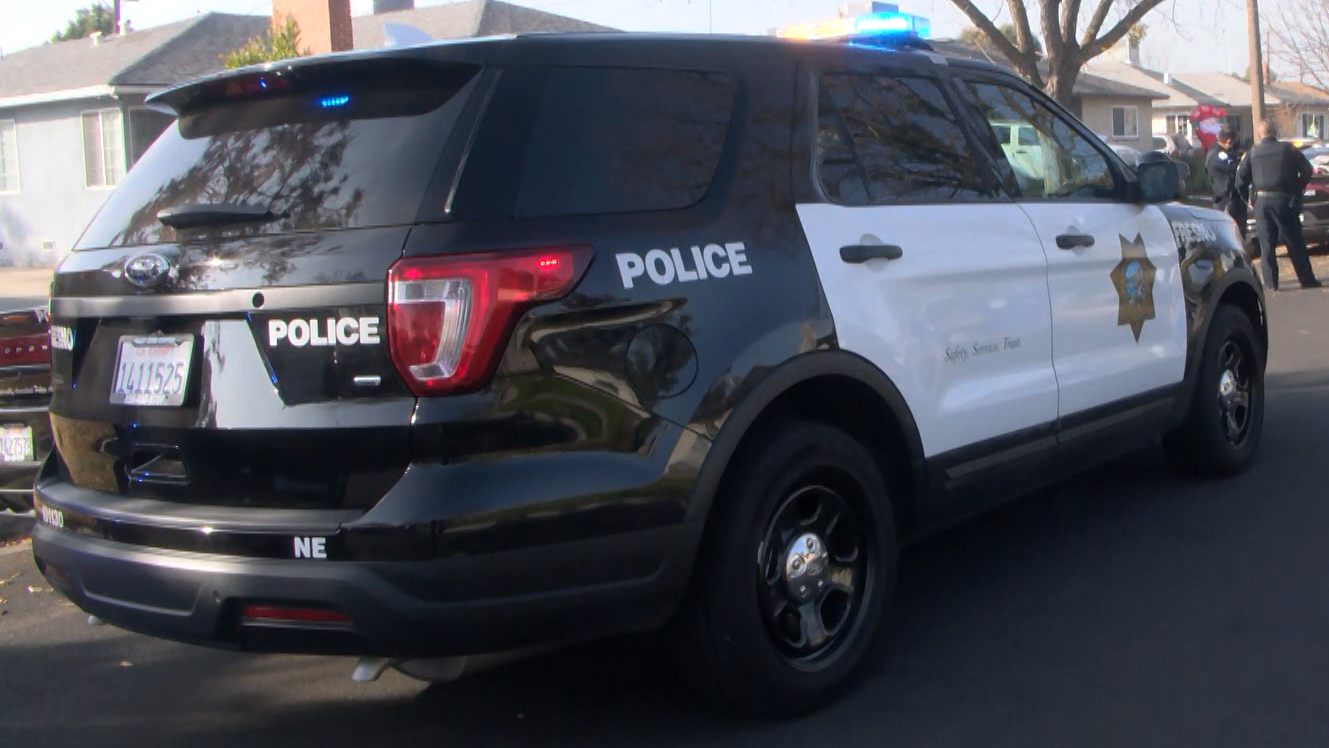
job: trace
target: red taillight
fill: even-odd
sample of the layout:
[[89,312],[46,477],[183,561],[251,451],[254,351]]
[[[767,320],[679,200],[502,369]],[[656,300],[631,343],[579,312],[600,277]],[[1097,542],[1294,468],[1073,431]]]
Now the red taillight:
[[252,622],[307,624],[350,624],[350,618],[344,614],[329,609],[247,605],[242,608],[241,616],[243,621]]
[[50,364],[50,346],[51,342],[49,334],[35,334],[0,338],[0,366],[5,366],[35,364]]
[[400,259],[388,273],[388,327],[393,363],[416,396],[455,394],[480,388],[491,375],[518,315],[534,304],[557,299],[569,293],[582,276],[590,258],[590,248],[581,246],[482,254]]

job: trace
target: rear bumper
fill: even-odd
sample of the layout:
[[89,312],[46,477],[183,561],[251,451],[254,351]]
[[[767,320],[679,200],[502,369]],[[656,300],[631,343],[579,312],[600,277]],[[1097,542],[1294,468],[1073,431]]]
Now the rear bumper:
[[[377,563],[251,559],[150,549],[86,537],[38,522],[31,536],[36,563],[49,582],[84,610],[122,628],[182,642],[255,651],[419,657],[471,654],[574,641],[657,626],[667,619],[682,594],[698,527],[684,525],[475,558]],[[241,621],[241,610],[251,603],[332,610],[348,616],[350,624],[260,625]],[[563,585],[560,579],[581,576],[575,567],[587,564],[639,568],[646,557],[658,559],[650,573],[620,581],[578,586]],[[519,595],[488,595],[485,591],[503,589],[515,575],[542,581],[535,590]]]
[[[668,620],[686,590],[705,520],[686,514],[691,478],[706,450],[705,440],[672,426],[662,426],[656,449],[637,454],[578,452],[516,455],[471,463],[414,465],[370,511],[220,507],[129,497],[75,486],[51,464],[37,482],[33,554],[50,583],[86,611],[123,628],[184,642],[260,651],[422,657],[472,654],[562,643],[656,627]],[[349,617],[349,624],[259,625],[241,618],[248,605],[327,609]]]

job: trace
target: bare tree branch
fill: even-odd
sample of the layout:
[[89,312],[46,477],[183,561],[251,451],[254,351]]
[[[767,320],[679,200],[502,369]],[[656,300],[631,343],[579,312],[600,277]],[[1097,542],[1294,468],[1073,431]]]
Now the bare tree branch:
[[1329,88],[1329,25],[1326,21],[1326,16],[1329,12],[1329,0],[1285,0],[1278,10],[1276,22],[1271,24],[1271,33],[1278,42],[1277,52],[1272,55],[1285,64],[1296,67],[1302,75],[1307,76],[1320,88]]
[[1065,4],[1062,9],[1061,18],[1061,24],[1064,39],[1074,42],[1077,37],[1077,27],[1081,10],[1082,0],[1065,0]]
[[1006,4],[1012,14],[1016,32],[1015,44],[1020,50],[1029,50],[1033,48],[1033,34],[1024,0],[1006,0]]
[[1082,48],[1088,46],[1097,36],[1107,19],[1113,4],[1112,0],[1099,0],[1099,4],[1096,8],[1087,27],[1086,26],[1081,46]]
[[[1040,0],[1042,29],[1045,41],[1045,48],[1050,49],[1061,49],[1065,48],[1059,14],[1061,0]],[[1073,54],[1074,50],[1067,50]]]
[[[1084,59],[1091,59],[1117,44],[1136,25],[1150,12],[1162,4],[1165,0],[1141,0],[1133,7],[1107,32],[1097,39],[1092,40],[1087,44],[1082,45]],[[1110,0],[1103,0],[1104,4]]]
[[[1168,0],[1093,0],[1091,14],[1081,41],[1077,41],[1077,30],[1085,10],[1085,0],[1004,0],[1004,5],[1011,13],[1014,23],[1014,39],[1008,38],[987,15],[978,9],[973,0],[951,0],[972,22],[982,36],[1013,64],[1018,72],[1033,84],[1042,88],[1064,105],[1071,105],[1074,88],[1084,64],[1117,43],[1149,14]],[[1044,54],[1040,54],[1038,43],[1029,26],[1029,10],[1031,2],[1037,2]],[[1119,11],[1119,17],[1106,33],[1101,33],[1115,9]],[[1328,4],[1329,0],[1299,0]]]
[[[951,0],[954,5],[967,16],[970,20],[1007,59],[1033,84],[1042,87],[1043,83],[1037,65],[1037,59],[1032,43],[1024,44],[1018,47],[1008,39],[988,17],[969,0]],[[1023,12],[1023,0],[1009,0],[1014,15],[1014,5],[1019,5]],[[1021,33],[1021,24],[1017,21],[1016,26],[1018,43]],[[1027,30],[1028,21],[1025,13],[1024,24]]]

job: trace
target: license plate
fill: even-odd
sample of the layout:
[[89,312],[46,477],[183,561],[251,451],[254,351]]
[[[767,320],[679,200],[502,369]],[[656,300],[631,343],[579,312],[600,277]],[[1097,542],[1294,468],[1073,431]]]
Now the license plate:
[[182,405],[187,385],[194,341],[192,336],[160,336],[121,336],[119,343],[119,354],[109,399],[112,404],[140,406],[177,406]]
[[34,453],[32,431],[29,426],[5,426],[0,429],[0,462],[8,463],[17,462],[30,462],[34,460]]

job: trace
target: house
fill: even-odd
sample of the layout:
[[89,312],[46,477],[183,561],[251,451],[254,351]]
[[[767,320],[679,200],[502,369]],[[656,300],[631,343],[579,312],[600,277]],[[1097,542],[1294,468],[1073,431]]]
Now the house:
[[[222,56],[268,29],[271,17],[206,13],[189,20],[118,35],[47,44],[0,56],[0,264],[47,265],[56,263],[71,249],[92,217],[143,152],[174,119],[168,114],[143,106],[147,95],[222,69]],[[438,39],[518,33],[603,31],[612,29],[495,0],[479,0],[415,9],[411,0],[376,0],[374,15],[349,18],[349,3],[341,3],[353,34],[356,49],[383,46],[383,24],[390,22],[411,25]],[[339,3],[326,0],[278,0],[276,5],[320,7],[324,14],[323,35],[331,34],[326,14]],[[317,49],[317,19],[300,17],[303,36]]]
[[[1151,70],[1141,64],[1137,42],[1127,39],[1101,57],[1090,62],[1085,69],[1099,77],[1152,90],[1166,97],[1155,102],[1152,126],[1155,134],[1180,134],[1189,139],[1195,134],[1188,115],[1198,106],[1206,104],[1226,110],[1227,124],[1244,137],[1252,137],[1254,130],[1252,99],[1249,82],[1231,74],[1219,72],[1195,73],[1173,73]],[[1266,115],[1277,125],[1284,138],[1324,141],[1327,135],[1325,127],[1329,109],[1329,94],[1301,83],[1272,82],[1265,86]]]
[[221,69],[221,55],[267,29],[268,19],[261,17],[209,14],[183,22],[107,37],[101,36],[43,45],[0,57],[0,261],[22,265],[54,263],[70,249],[86,225],[129,168],[172,120],[170,116],[142,106],[146,96],[167,86]]
[[[1085,71],[1078,76],[1072,92],[1070,111],[1111,145],[1130,147],[1143,152],[1154,150],[1150,125],[1156,115],[1154,109],[1156,102],[1166,99],[1168,95],[1154,88],[1111,79]],[[1010,69],[1011,65],[998,51],[956,40],[936,40],[928,42],[939,52],[949,55],[987,61]]]

